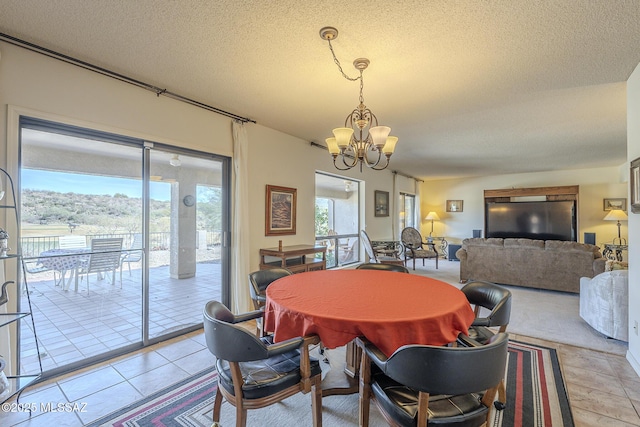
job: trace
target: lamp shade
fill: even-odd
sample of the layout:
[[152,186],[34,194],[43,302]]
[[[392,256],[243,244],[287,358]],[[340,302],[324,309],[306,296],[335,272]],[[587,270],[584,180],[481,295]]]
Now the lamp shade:
[[376,126],[369,129],[369,133],[371,136],[374,147],[375,145],[381,151],[387,142],[387,138],[391,130],[390,127],[384,126]]
[[618,221],[625,221],[629,220],[627,215],[624,211],[617,209],[613,209],[603,218],[603,220]]
[[440,219],[436,212],[431,211],[431,212],[427,213],[429,214],[425,217],[425,220],[435,220],[439,221]]
[[351,136],[354,134],[354,129],[350,128],[337,128],[332,130],[335,137],[337,145],[342,149],[345,149],[349,144],[351,140]]
[[339,148],[335,137],[325,138],[326,145],[327,143],[328,150],[332,155],[336,153],[336,155],[340,153],[340,148]]
[[385,144],[382,150],[385,155],[391,155],[394,153],[395,147],[398,141],[398,137],[392,136],[388,136]]

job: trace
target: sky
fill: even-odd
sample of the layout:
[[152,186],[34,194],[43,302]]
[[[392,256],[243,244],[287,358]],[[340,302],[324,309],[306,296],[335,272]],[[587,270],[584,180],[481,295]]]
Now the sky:
[[[53,191],[61,193],[66,193],[70,192],[78,194],[97,195],[105,195],[124,194],[129,197],[142,198],[142,186],[140,180],[99,176],[97,175],[76,174],[29,169],[24,168],[21,177],[22,190],[38,190]],[[150,182],[150,199],[164,201],[170,200],[170,184],[161,182]]]

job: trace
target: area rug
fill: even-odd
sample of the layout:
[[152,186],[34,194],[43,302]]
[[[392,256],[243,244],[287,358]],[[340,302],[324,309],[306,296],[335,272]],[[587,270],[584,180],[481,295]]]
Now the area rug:
[[[527,426],[546,427],[569,427],[574,425],[555,349],[510,340],[508,364],[505,377],[507,392],[507,405],[503,411],[494,411],[494,418],[489,426],[497,427],[523,427]],[[114,427],[209,427],[212,423],[211,414],[216,383],[216,372],[210,368],[91,423],[89,427],[109,426]],[[261,426],[298,427],[311,424],[310,396],[298,394],[272,406],[248,412],[248,426]],[[358,395],[332,396],[323,399],[323,425],[327,427],[358,426]],[[223,402],[221,424],[227,426],[235,426],[235,413],[233,407]],[[371,405],[370,427],[380,427],[387,425],[375,405]]]

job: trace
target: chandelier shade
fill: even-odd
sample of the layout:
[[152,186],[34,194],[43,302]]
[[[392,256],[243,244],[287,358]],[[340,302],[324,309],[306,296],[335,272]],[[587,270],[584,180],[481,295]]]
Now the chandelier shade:
[[363,90],[363,72],[368,66],[370,62],[367,58],[359,58],[354,61],[354,66],[360,73],[359,77],[352,78],[345,74],[333,50],[331,41],[337,37],[338,31],[332,27],[325,27],[320,30],[320,37],[327,41],[334,60],[344,78],[351,81],[360,80],[360,94],[358,106],[347,116],[343,127],[333,129],[333,136],[325,140],[329,152],[332,156],[334,165],[338,170],[347,170],[359,165],[361,172],[363,165],[375,170],[383,170],[388,166],[390,157],[394,153],[398,138],[390,135],[391,127],[379,125],[377,117],[364,103]]

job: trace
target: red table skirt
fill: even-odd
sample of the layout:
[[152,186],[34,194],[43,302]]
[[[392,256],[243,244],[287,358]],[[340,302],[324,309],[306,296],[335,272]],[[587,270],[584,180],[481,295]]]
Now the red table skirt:
[[364,336],[389,356],[402,345],[413,344],[443,345],[454,341],[460,332],[466,333],[474,318],[474,314],[464,294],[454,286],[437,280],[405,273],[367,270],[344,270],[340,271],[321,271],[297,274],[277,280],[268,286],[265,319],[265,330],[273,332],[276,342],[299,336],[317,334],[327,348],[334,348],[345,345],[358,336]]

